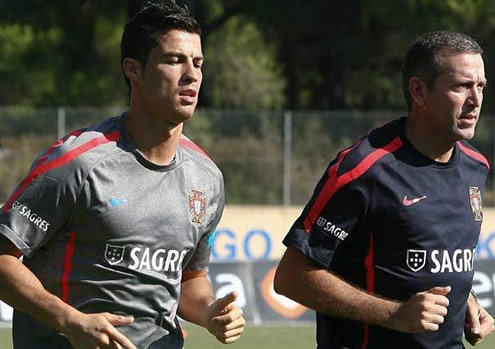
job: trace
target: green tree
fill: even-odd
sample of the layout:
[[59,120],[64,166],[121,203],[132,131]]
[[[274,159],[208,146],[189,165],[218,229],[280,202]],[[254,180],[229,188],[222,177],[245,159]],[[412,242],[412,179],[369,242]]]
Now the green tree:
[[240,16],[229,18],[222,28],[210,34],[205,46],[205,62],[204,75],[205,87],[201,93],[205,94],[210,106],[221,108],[274,109],[281,109],[284,105],[284,94],[285,84],[280,67],[275,58],[276,51],[273,45],[265,43],[263,36],[254,23],[247,21]]
[[[495,3],[491,0],[450,0],[446,1],[428,0],[357,0],[353,1],[325,0],[302,1],[294,0],[273,0],[269,2],[252,0],[248,10],[249,15],[260,27],[269,41],[277,43],[279,60],[287,83],[286,96],[288,108],[331,109],[384,109],[405,110],[400,81],[400,70],[403,57],[407,49],[414,39],[426,31],[446,29],[465,32],[475,37],[485,49],[485,60],[488,64],[488,81],[492,80],[493,74],[489,64],[494,54]],[[485,110],[490,111],[495,108],[495,101],[486,99]]]
[[2,78],[1,91],[8,91],[3,96],[2,104],[18,104],[38,106],[69,105],[105,105],[125,102],[125,88],[120,77],[119,54],[119,45],[122,26],[127,17],[127,9],[117,7],[113,1],[66,1],[58,0],[43,2],[38,0],[22,1],[5,0],[0,3],[0,47],[5,48],[0,55],[0,77]]
[[[27,24],[22,24],[15,23],[11,24],[0,24],[0,81],[5,82],[0,85],[0,100],[1,104],[20,104],[27,105],[32,104],[32,100],[41,100],[55,92],[55,68],[46,64],[38,57],[49,57],[50,48],[54,48],[57,43],[60,40],[61,32],[55,29],[50,29],[43,31],[37,31]],[[44,42],[43,46],[37,49],[38,42]],[[33,61],[34,65],[27,65],[29,61]]]

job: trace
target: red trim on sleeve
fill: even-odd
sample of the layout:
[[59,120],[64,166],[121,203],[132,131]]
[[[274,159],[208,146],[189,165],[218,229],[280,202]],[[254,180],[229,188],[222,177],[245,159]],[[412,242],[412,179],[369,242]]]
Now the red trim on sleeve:
[[[10,208],[12,204],[33,181],[39,176],[49,171],[62,166],[70,162],[82,154],[100,145],[119,140],[121,135],[119,131],[115,131],[108,134],[105,134],[95,138],[75,148],[59,157],[47,162],[46,161],[49,154],[55,149],[55,145],[50,148],[47,153],[40,160],[40,161],[19,186],[12,196],[7,201],[2,208],[2,213],[5,214]],[[56,144],[60,145],[62,141],[58,141]],[[77,131],[73,134],[77,136]]]
[[483,163],[484,164],[490,169],[490,166],[488,160],[481,154],[471,149],[459,142],[456,143],[458,144],[460,149],[467,155]]
[[375,291],[375,284],[374,263],[374,244],[373,235],[371,234],[368,253],[367,254],[364,261],[367,274],[366,273],[367,289],[369,293],[374,293]]
[[307,216],[304,221],[304,225],[306,233],[309,233],[314,223],[326,205],[336,192],[345,185],[361,176],[373,166],[373,164],[384,156],[394,152],[400,148],[403,144],[401,137],[397,137],[382,148],[377,149],[368,155],[355,167],[351,170],[337,177],[338,169],[345,155],[351,150],[359,144],[359,142],[352,147],[340,153],[336,163],[329,169],[329,177],[310,209]]
[[361,349],[366,349],[368,345],[369,341],[369,330],[370,332],[369,324],[364,324],[363,327],[363,341],[361,345]]
[[[367,291],[373,295],[375,291],[375,281],[374,258],[374,245],[373,234],[371,234],[369,248],[368,252],[364,260],[364,263],[366,271],[366,281]],[[363,339],[361,349],[366,349],[369,342],[369,338],[370,328],[369,324],[364,324],[363,331]]]
[[61,281],[61,299],[67,303],[69,298],[69,277],[72,270],[72,259],[74,254],[75,246],[75,232],[70,232],[69,239],[66,245]]
[[179,145],[185,148],[187,148],[195,151],[201,154],[209,159],[211,159],[209,155],[205,152],[197,145],[193,142],[187,139],[183,138],[181,138],[179,142]]

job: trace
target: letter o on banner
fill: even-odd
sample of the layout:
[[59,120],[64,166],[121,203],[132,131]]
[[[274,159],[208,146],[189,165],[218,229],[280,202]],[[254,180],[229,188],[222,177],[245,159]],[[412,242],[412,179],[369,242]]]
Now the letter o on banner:
[[[259,259],[264,259],[268,258],[271,252],[272,248],[272,243],[270,235],[264,230],[251,230],[246,234],[243,245],[245,255],[248,260]],[[259,256],[254,257],[252,253],[253,247],[251,241],[255,236],[260,236],[264,242],[264,249],[263,253]]]

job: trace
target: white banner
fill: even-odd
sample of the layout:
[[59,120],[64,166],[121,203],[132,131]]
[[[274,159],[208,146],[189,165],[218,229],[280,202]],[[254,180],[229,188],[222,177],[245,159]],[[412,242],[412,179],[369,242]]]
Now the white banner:
[[13,310],[11,307],[4,303],[0,301],[0,321],[10,321],[12,320]]

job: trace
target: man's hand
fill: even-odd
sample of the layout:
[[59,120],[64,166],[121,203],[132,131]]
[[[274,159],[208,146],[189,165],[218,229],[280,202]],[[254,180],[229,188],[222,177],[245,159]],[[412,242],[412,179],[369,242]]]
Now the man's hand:
[[484,340],[485,337],[492,333],[495,328],[494,325],[494,320],[492,316],[482,307],[478,303],[474,297],[471,294],[468,299],[467,306],[466,316],[464,328],[465,338],[471,345],[475,346]]
[[389,327],[400,332],[411,333],[418,333],[428,331],[437,331],[440,325],[444,322],[444,318],[447,314],[447,308],[449,304],[449,300],[446,296],[451,290],[450,286],[445,287],[435,287],[427,291],[417,293],[410,298],[407,302],[400,304],[396,311],[392,315],[389,320]]
[[242,309],[234,305],[233,302],[237,299],[237,295],[234,291],[222,298],[217,300],[209,306],[207,313],[207,328],[221,343],[228,344],[235,342],[240,339],[240,338],[245,326]]
[[79,313],[71,319],[68,324],[62,330],[69,340],[75,349],[101,349],[105,348],[118,349],[136,349],[129,339],[120,333],[114,326],[126,325],[130,324],[134,321],[133,317],[127,317],[108,313],[88,314]]

